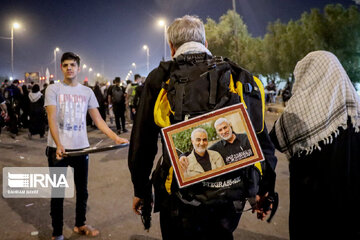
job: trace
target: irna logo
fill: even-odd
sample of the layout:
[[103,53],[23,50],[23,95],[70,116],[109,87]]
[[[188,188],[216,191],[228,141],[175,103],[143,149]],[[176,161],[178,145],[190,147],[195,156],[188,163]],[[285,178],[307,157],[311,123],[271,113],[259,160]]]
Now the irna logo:
[[3,197],[6,198],[72,198],[74,195],[74,185],[73,168],[69,167],[3,167]]
[[12,188],[36,188],[41,187],[45,188],[49,187],[49,186],[58,188],[61,187],[69,188],[69,185],[66,179],[66,178],[65,174],[51,174],[53,175],[47,174],[13,174],[9,172],[8,173],[8,186]]

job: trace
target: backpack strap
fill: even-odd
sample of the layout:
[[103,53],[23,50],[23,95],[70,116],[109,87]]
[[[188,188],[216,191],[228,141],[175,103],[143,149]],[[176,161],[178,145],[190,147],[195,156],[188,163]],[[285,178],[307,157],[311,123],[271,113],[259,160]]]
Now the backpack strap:
[[160,127],[166,127],[171,125],[170,121],[170,117],[169,117],[171,113],[174,114],[174,111],[171,110],[170,104],[167,97],[167,92],[166,87],[170,80],[170,79],[165,82],[167,83],[163,83],[163,86],[159,94],[155,103],[154,110],[154,123]]
[[216,104],[217,87],[218,79],[218,75],[215,69],[213,69],[209,72],[208,77],[209,75],[210,85],[209,100],[209,104],[214,105]]
[[261,131],[257,132],[260,133],[264,130],[265,114],[265,94],[263,85],[261,81],[261,80],[254,76],[253,77],[253,78],[256,84],[259,89],[261,95],[262,111],[262,119],[263,119],[262,123],[262,127]]
[[171,193],[171,188],[173,180],[173,176],[174,176],[173,172],[173,168],[172,165],[169,169],[168,174],[166,178],[165,184],[165,188],[168,194],[171,195],[172,191]]
[[183,100],[185,88],[185,84],[188,82],[188,78],[180,78],[174,85],[176,91],[175,104],[175,114],[174,118],[176,121],[180,121],[182,120],[182,116],[183,110],[182,111],[183,105]]

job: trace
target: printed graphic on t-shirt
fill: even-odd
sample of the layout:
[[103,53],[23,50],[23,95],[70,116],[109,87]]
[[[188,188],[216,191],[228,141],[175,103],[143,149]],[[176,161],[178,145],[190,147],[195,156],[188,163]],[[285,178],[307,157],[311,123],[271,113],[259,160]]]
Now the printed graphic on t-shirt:
[[59,123],[60,123],[59,127],[60,131],[62,131],[69,137],[71,137],[78,134],[82,131],[86,131],[86,121],[87,101],[86,97],[81,95],[65,94],[60,94],[59,97]]

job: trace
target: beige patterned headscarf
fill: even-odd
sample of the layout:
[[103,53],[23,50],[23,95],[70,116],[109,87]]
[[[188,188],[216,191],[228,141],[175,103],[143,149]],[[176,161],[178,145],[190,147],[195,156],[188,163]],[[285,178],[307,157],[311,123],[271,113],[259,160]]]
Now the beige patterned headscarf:
[[334,137],[338,136],[339,130],[339,126],[346,130],[349,117],[353,126],[357,132],[360,126],[360,98],[345,71],[336,56],[329,52],[323,51],[316,51],[310,53],[297,63],[294,71],[295,81],[293,88],[293,94],[288,103],[283,113],[275,124],[275,129],[281,151],[286,153],[288,157],[305,152],[309,154],[316,148],[320,149],[319,142],[323,141],[326,144],[331,143]]

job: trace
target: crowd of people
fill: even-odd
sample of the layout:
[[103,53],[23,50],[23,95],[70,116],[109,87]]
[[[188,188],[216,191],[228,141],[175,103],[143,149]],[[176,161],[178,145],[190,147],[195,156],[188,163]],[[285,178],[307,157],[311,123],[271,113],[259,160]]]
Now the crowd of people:
[[[10,81],[6,79],[2,84],[0,90],[0,105],[1,109],[0,124],[0,134],[3,129],[7,130],[12,138],[16,138],[19,134],[19,129],[28,129],[27,137],[31,140],[34,135],[38,135],[43,139],[48,128],[48,122],[46,112],[44,106],[44,102],[45,92],[48,84],[44,83],[42,87],[38,84],[32,82],[28,84],[21,84],[17,79]],[[134,81],[128,80],[125,82],[120,80],[120,77],[116,77],[111,84],[95,82],[95,86],[88,86],[87,82],[82,83],[86,86],[90,87],[93,91],[99,104],[99,111],[104,121],[108,118],[112,125],[115,120],[116,129],[118,134],[129,132],[128,131],[125,124],[132,124],[139,102],[145,77],[141,77],[139,74],[135,74]],[[95,126],[88,113],[87,115],[87,126]],[[49,84],[55,84],[53,80]]]
[[5,80],[0,89],[0,100],[3,104],[2,112],[2,116],[0,119],[1,124],[0,125],[1,129],[6,126],[9,131],[11,137],[15,138],[19,133],[19,128],[29,129],[28,133],[29,139],[34,135],[40,134],[40,138],[43,138],[45,134],[47,120],[44,107],[44,92],[47,86],[45,83],[41,91],[39,85],[32,82],[28,85],[20,85],[19,80],[15,79],[14,81]]

